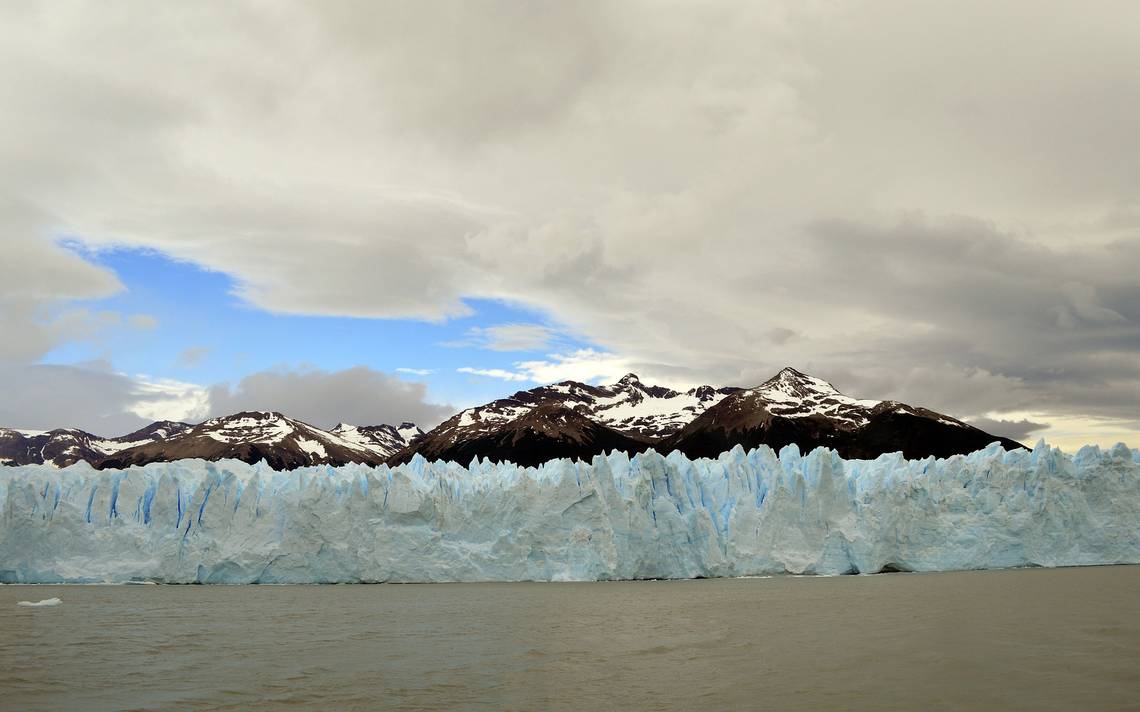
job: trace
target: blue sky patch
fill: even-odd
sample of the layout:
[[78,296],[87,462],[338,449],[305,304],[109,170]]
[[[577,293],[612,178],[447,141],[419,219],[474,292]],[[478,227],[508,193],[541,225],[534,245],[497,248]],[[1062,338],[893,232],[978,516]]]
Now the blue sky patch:
[[[94,311],[111,311],[123,314],[124,324],[85,340],[64,343],[44,356],[42,363],[67,364],[106,360],[119,372],[205,384],[239,381],[244,375],[270,369],[313,367],[333,371],[361,365],[427,383],[431,399],[461,405],[482,402],[527,385],[457,371],[462,368],[511,370],[516,362],[546,358],[549,353],[596,347],[590,343],[569,337],[543,314],[494,300],[465,300],[473,314],[441,323],[412,320],[274,314],[250,305],[235,295],[233,278],[150,250],[112,249],[90,252],[75,243],[64,243],[88,259],[115,272],[126,288],[110,298],[82,302],[81,306]],[[502,326],[518,327],[525,337],[506,341],[495,338]],[[154,328],[131,326],[130,314],[154,317]]]

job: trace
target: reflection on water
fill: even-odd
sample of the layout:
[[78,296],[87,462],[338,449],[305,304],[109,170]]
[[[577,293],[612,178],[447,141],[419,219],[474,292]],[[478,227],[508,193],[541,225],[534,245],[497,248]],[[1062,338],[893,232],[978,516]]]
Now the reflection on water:
[[[275,709],[281,707],[432,710],[648,709],[907,710],[995,709],[1000,710],[1140,709],[1140,566],[1074,569],[839,577],[613,583],[211,587],[207,586],[0,586],[0,709]],[[54,597],[64,600],[58,608],[17,607],[16,602]]]

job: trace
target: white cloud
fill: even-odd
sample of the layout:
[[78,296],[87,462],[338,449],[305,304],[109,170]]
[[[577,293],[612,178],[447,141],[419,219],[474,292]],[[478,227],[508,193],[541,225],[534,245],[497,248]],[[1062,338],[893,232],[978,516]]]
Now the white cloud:
[[170,420],[188,422],[197,422],[207,417],[209,410],[209,389],[198,384],[170,379],[153,379],[145,375],[137,375],[134,379],[136,386],[135,394],[137,399],[126,407],[127,412],[133,413],[148,422],[160,420]]
[[566,380],[574,380],[584,382],[615,382],[634,368],[630,360],[611,353],[601,352],[591,349],[581,349],[567,354],[551,354],[544,360],[531,360],[517,363],[516,368],[530,380],[537,383],[551,383]]
[[527,381],[539,384],[547,384],[569,380],[590,383],[613,383],[628,373],[635,371],[649,383],[685,388],[701,384],[690,375],[656,367],[650,364],[640,364],[615,354],[587,348],[565,353],[548,354],[545,359],[514,362],[514,371],[496,368],[482,369],[467,367],[458,368],[458,372],[510,381]]
[[421,376],[427,376],[435,373],[434,369],[410,368],[405,367],[395,368],[395,372],[412,375]]
[[514,372],[496,368],[484,369],[469,367],[461,367],[456,369],[457,372],[472,375],[509,381],[524,381],[531,380],[527,374]]

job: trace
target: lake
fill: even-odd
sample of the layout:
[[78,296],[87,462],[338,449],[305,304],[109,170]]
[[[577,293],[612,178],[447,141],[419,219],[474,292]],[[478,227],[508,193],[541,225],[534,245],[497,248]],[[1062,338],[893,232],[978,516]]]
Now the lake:
[[[0,707],[6,710],[323,709],[468,710],[770,709],[777,710],[1140,710],[1140,566],[922,574],[602,583],[555,583],[299,586],[0,586]],[[64,602],[56,608],[19,608],[17,601],[55,598]]]

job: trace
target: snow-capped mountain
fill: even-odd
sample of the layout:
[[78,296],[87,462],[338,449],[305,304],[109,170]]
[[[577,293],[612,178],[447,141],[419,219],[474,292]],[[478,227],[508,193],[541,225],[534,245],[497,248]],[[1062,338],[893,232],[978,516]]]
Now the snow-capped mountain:
[[116,438],[102,438],[79,430],[67,429],[39,432],[0,429],[0,459],[8,465],[48,463],[63,467],[83,459],[96,467],[119,467],[188,458],[215,460],[233,458],[253,463],[263,459],[276,469],[288,469],[304,465],[361,463],[378,464],[423,434],[415,424],[365,426],[339,425],[330,432],[275,412],[244,412],[233,415],[211,419],[197,425],[160,421],[128,435]]
[[741,389],[730,387],[718,389],[707,385],[681,392],[658,386],[648,386],[642,383],[636,374],[629,373],[613,385],[597,387],[571,381],[529,391],[540,398],[561,404],[613,429],[650,438],[660,438],[678,431],[710,407],[725,397]]
[[[683,392],[642,383],[636,374],[629,373],[611,385],[594,386],[573,380],[517,392],[513,395],[461,411],[391,458],[390,464],[407,462],[418,453],[426,458],[468,462],[475,456],[527,465],[537,464],[556,457],[575,457],[584,458],[617,448],[631,453],[645,450],[658,440],[678,431],[714,404],[741,389],[703,386]],[[560,423],[565,423],[566,431],[555,435]],[[577,415],[569,419],[561,410]],[[550,445],[549,452],[545,452],[542,443]],[[524,417],[536,411],[536,418]]]
[[421,431],[413,425],[360,427],[342,424],[332,431],[327,431],[276,412],[255,411],[241,413],[208,420],[182,433],[178,437],[123,451],[102,461],[101,467],[119,467],[150,462],[192,458],[214,460],[233,458],[252,463],[263,460],[275,469],[291,469],[299,466],[321,464],[341,465],[351,463],[379,464],[396,451],[408,444],[403,433],[413,436]]
[[844,395],[828,382],[788,367],[759,386],[730,395],[708,409],[684,428],[659,443],[656,448],[664,452],[679,450],[691,457],[714,457],[738,444],[748,448],[765,444],[777,449],[794,442],[803,450],[825,445],[847,458],[873,458],[885,453],[901,451],[908,458],[941,457],[972,452],[998,440],[1007,449],[1024,447],[1014,441],[989,434],[954,418],[923,408],[910,406],[896,401],[861,400]]
[[[637,376],[631,372],[612,385],[596,386],[574,381],[567,381],[517,392],[513,395],[461,411],[428,433],[410,451],[402,452],[396,461],[405,462],[418,451],[426,457],[454,459],[473,449],[467,443],[495,440],[501,431],[512,430],[517,419],[541,406],[559,406],[635,440],[651,442],[676,432],[723,398],[742,389],[705,386],[681,392],[662,387],[643,384]],[[480,456],[491,456],[490,452],[480,452]]]
[[[903,451],[908,457],[943,456],[971,452],[999,440],[1005,448],[1021,448],[1020,444],[984,432],[948,416],[893,401],[862,400],[843,395],[828,382],[787,367],[771,379],[752,389],[702,387],[683,392],[644,384],[632,373],[610,386],[594,386],[572,381],[539,387],[460,412],[391,458],[389,464],[405,463],[418,453],[430,460],[449,460],[465,464],[475,457],[527,465],[563,456],[586,460],[613,449],[608,443],[627,441],[619,448],[631,453],[651,448],[663,453],[680,450],[690,457],[714,457],[738,444],[751,448],[762,443],[777,448],[794,442],[805,450],[821,445],[833,448],[845,457],[874,457],[887,452]],[[566,433],[557,434],[556,410],[544,410],[539,424],[529,415],[552,406],[578,414]],[[578,436],[586,429],[583,419],[599,426],[588,438]],[[540,443],[559,443],[545,453]]]
[[135,432],[115,438],[105,438],[77,429],[65,428],[48,431],[35,431],[0,428],[0,465],[51,464],[62,467],[84,460],[95,464],[107,457],[124,450],[149,444],[179,435],[193,426],[185,423],[170,421],[157,421]]

